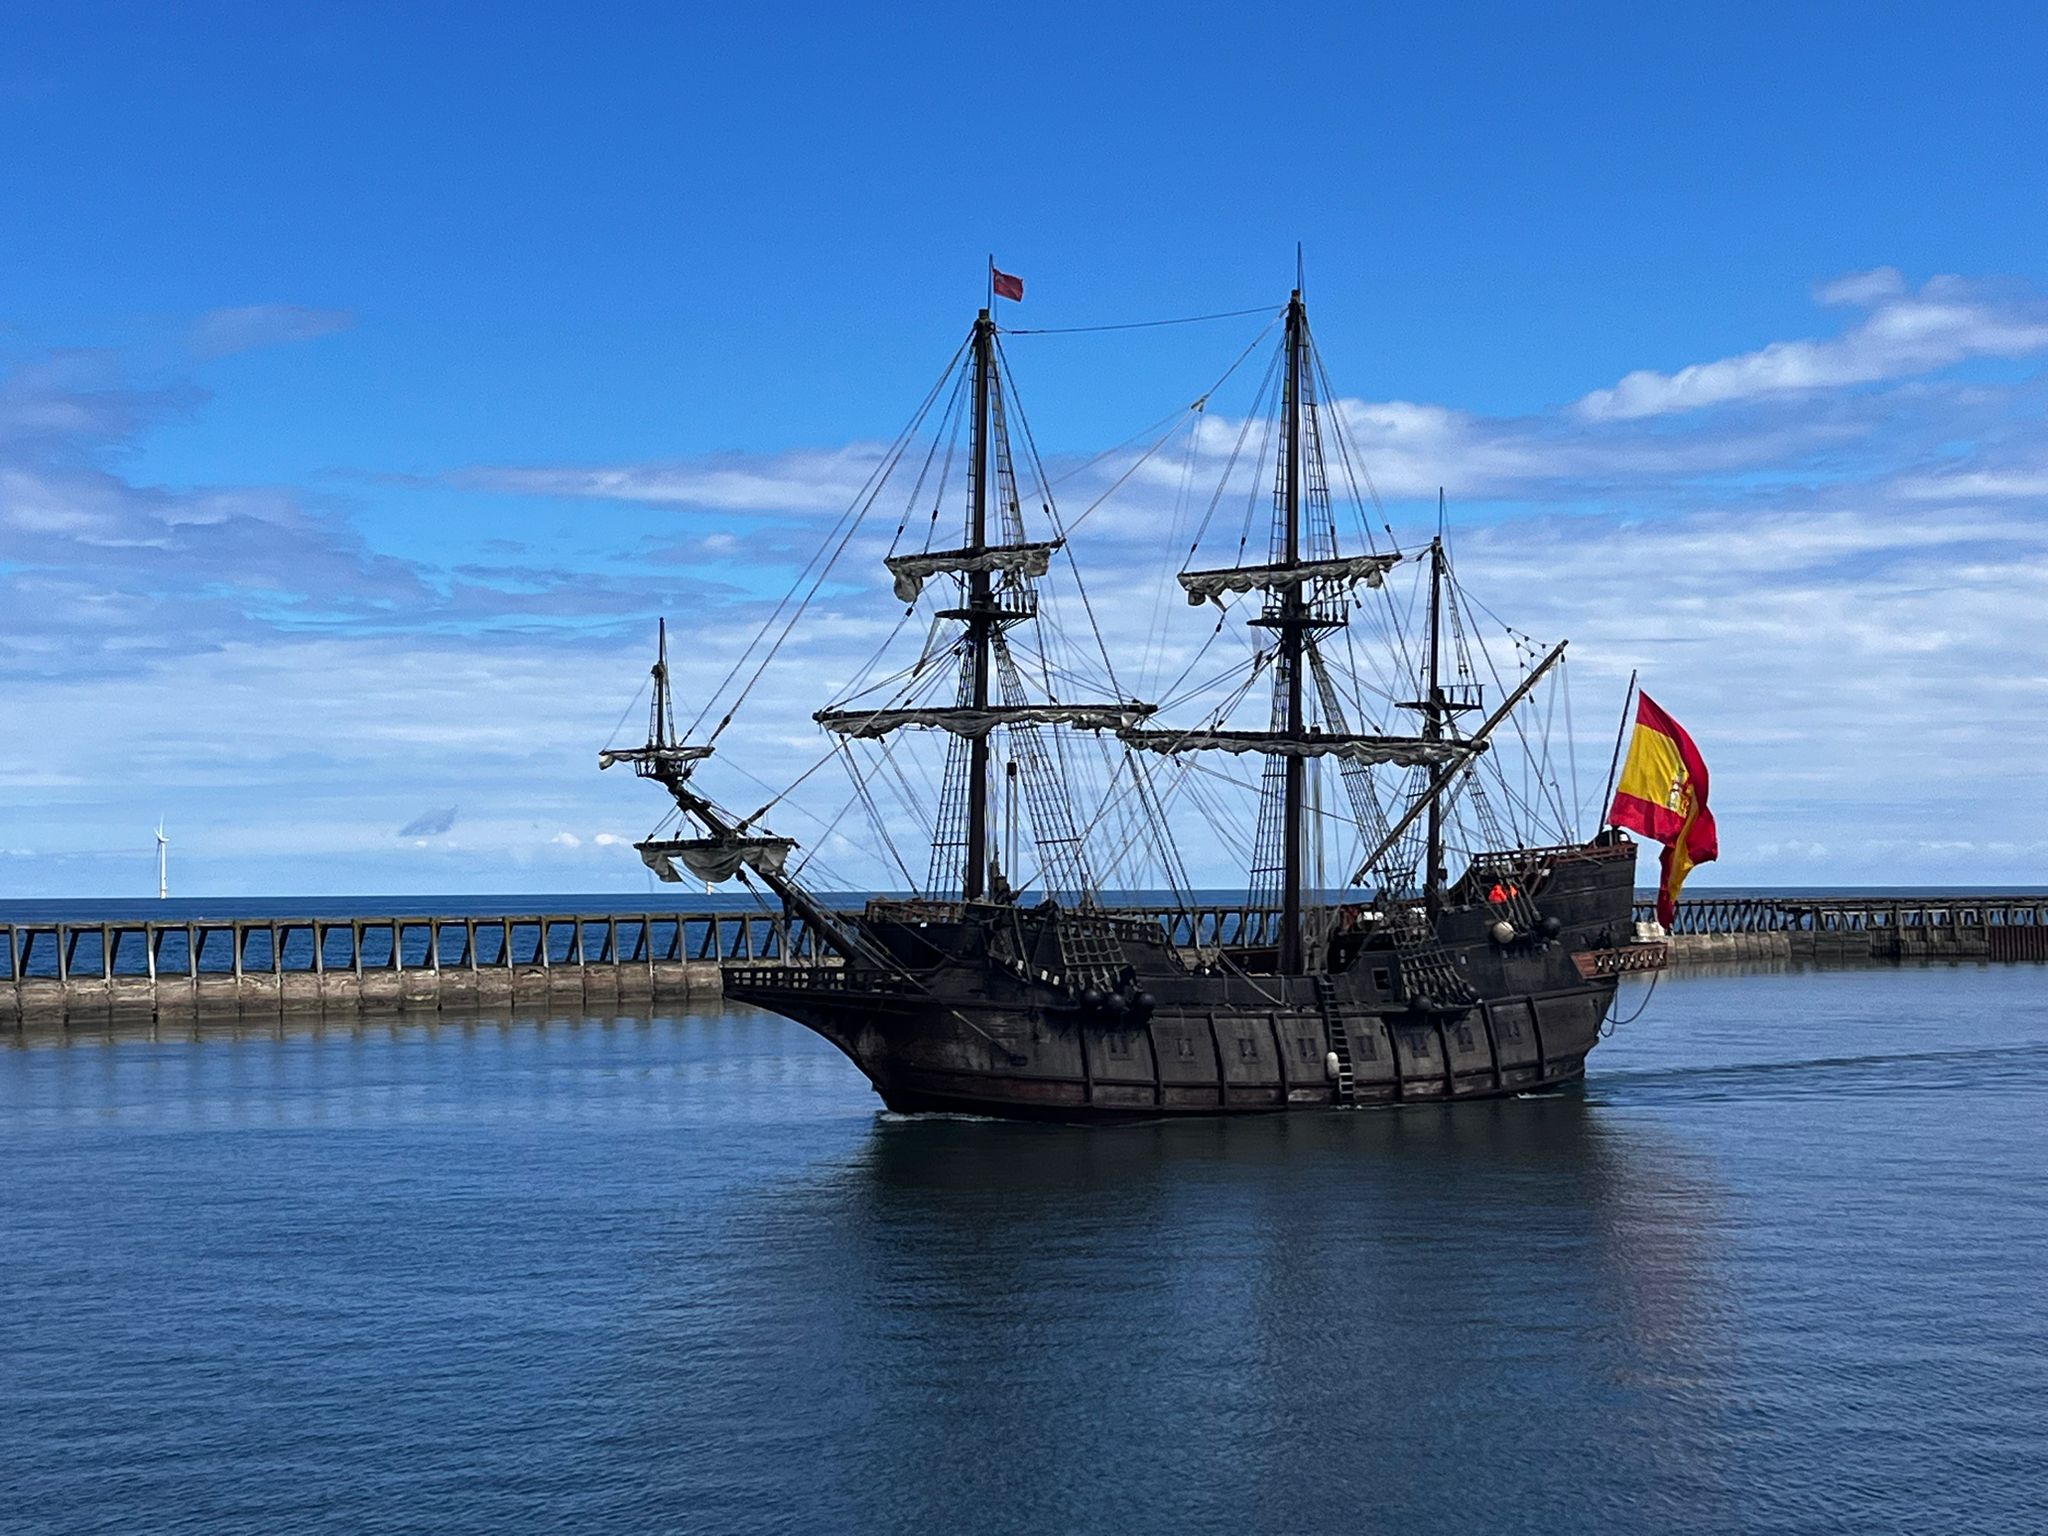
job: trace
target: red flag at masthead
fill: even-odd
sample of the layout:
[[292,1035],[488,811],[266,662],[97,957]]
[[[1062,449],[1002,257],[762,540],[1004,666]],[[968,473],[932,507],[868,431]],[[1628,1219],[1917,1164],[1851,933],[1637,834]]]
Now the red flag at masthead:
[[1024,283],[1023,279],[991,267],[991,281],[992,291],[994,296],[1020,302],[1024,296]]

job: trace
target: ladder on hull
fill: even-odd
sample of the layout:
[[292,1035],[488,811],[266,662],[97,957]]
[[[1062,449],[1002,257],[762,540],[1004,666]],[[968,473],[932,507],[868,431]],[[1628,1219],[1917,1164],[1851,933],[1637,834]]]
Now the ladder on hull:
[[1355,1078],[1347,1031],[1338,1011],[1335,985],[1326,973],[1315,973],[1313,978],[1318,1006],[1324,1020],[1331,1053],[1337,1065],[1335,1082],[1337,1102],[1344,1104],[1357,1103]]

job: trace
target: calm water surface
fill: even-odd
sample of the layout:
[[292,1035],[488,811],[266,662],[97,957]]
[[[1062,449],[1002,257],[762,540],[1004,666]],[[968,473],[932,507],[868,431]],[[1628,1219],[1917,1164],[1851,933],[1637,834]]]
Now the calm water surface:
[[1585,1092],[1485,1105],[1088,1131],[888,1118],[849,1065],[794,1025],[748,1010],[617,1020],[382,1022],[150,1039],[147,1032],[0,1048],[1,1527],[11,1531],[746,1531],[2039,1532],[2048,1520],[2048,970],[2013,967],[1667,977],[1646,1015],[1600,1048]]

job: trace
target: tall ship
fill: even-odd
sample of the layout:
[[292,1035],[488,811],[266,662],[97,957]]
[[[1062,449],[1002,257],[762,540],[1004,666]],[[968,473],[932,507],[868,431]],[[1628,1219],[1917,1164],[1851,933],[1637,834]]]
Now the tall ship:
[[[1297,288],[1264,334],[1278,333],[1251,407],[1234,426],[1194,404],[1171,516],[1123,515],[1123,548],[1193,532],[1171,605],[1141,597],[1125,560],[1090,592],[1088,542],[1061,520],[1017,403],[1001,330],[985,307],[944,375],[767,625],[729,670],[706,666],[687,691],[707,701],[695,726],[678,732],[665,624],[654,669],[647,741],[599,756],[660,784],[673,809],[636,851],[662,880],[738,881],[792,916],[809,943],[782,963],[725,966],[725,996],[795,1019],[846,1054],[891,1110],[1079,1121],[1276,1112],[1515,1095],[1580,1080],[1623,976],[1660,968],[1665,946],[1632,923],[1637,845],[1615,827],[1578,836],[1530,706],[1558,678],[1566,648],[1521,637],[1505,673],[1485,663],[1443,533],[1403,551],[1353,453]],[[753,795],[788,749],[766,744],[726,779],[718,756],[813,606],[849,551],[861,550],[890,479],[911,486],[884,564],[908,634],[926,633],[909,663],[885,672],[887,645],[814,713],[825,756],[853,785],[847,806],[802,839],[772,831],[819,765],[748,813],[717,799],[712,785]],[[908,893],[852,901],[831,895],[805,845],[838,847],[848,818],[866,824]],[[1199,906],[1185,843],[1194,822],[1201,870],[1234,853],[1245,897],[1235,922],[1206,931],[1158,916]],[[1071,571],[1084,625],[1054,625],[1055,569]],[[1163,487],[1173,478],[1151,449],[1116,481]],[[1245,510],[1231,561],[1200,560],[1225,527],[1241,499]],[[816,677],[828,644],[778,675]],[[1133,662],[1141,634],[1172,666]],[[1162,683],[1155,699],[1132,697],[1134,673]],[[1520,779],[1500,761],[1504,742],[1521,753]],[[909,768],[912,741],[942,761]],[[1137,910],[1134,881],[1165,895]]]

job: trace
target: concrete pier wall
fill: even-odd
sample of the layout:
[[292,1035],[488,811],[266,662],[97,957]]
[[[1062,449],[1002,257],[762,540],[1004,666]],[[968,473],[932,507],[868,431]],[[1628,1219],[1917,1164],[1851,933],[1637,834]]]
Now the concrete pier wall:
[[1753,934],[1675,935],[1669,941],[1669,964],[1673,967],[1717,964],[1732,961],[1788,960],[1793,956],[1789,935],[1782,933]]
[[85,977],[60,982],[44,980],[0,981],[0,1026],[45,1026],[83,1019],[227,1017],[343,1011],[421,1013],[521,1005],[603,1011],[626,1005],[717,997],[721,989],[716,965],[662,967],[665,974],[652,978],[647,966],[587,965],[516,971],[426,971],[414,974],[342,974],[144,979]]

